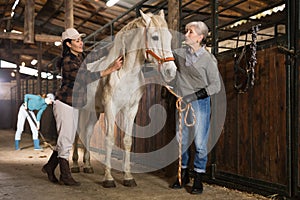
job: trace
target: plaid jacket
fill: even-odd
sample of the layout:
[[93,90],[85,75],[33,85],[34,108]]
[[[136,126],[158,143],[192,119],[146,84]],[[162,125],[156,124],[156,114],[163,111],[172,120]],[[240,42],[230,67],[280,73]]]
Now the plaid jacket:
[[61,86],[56,93],[56,99],[57,99],[71,106],[78,108],[82,107],[86,104],[87,96],[86,97],[87,89],[87,84],[100,79],[100,72],[92,72],[87,69],[85,64],[82,64],[84,59],[83,55],[76,56],[71,53],[64,57],[62,61],[61,71],[62,77],[62,81]]

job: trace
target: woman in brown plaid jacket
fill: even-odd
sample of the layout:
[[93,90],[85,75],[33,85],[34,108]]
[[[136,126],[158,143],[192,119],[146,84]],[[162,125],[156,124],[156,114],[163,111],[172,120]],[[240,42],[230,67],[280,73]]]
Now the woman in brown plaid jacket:
[[[105,70],[97,72],[92,72],[86,69],[86,67],[80,67],[84,60],[83,51],[83,42],[81,38],[85,36],[85,34],[80,34],[75,28],[70,28],[62,33],[63,48],[62,57],[59,63],[59,66],[61,70],[62,78],[62,82],[60,87],[56,93],[56,100],[53,107],[53,111],[56,121],[58,136],[57,143],[50,158],[47,163],[43,166],[42,171],[48,175],[48,179],[52,182],[67,185],[80,185],[80,183],[74,180],[71,175],[68,161],[73,142],[74,142],[77,127],[78,115],[78,111],[79,103],[84,104],[86,99],[84,92],[86,89],[86,84],[93,82],[121,68],[122,64],[122,58],[120,57]],[[84,88],[82,92],[76,91],[76,93],[73,92],[74,85],[76,79],[84,80],[85,84],[79,88]],[[55,169],[59,163],[60,167],[60,172],[61,172],[59,180],[55,177]]]

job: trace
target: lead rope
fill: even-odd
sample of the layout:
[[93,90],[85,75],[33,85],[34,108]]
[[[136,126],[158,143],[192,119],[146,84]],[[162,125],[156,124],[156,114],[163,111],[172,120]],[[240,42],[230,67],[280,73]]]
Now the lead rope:
[[[186,126],[190,127],[195,125],[196,120],[196,116],[195,115],[194,110],[191,105],[191,103],[186,104],[186,105],[183,109],[182,106],[182,97],[176,94],[170,87],[171,86],[165,86],[171,94],[172,94],[177,97],[176,105],[177,111],[178,109],[179,119],[179,155],[178,174],[178,178],[180,186],[182,185],[181,178],[182,157],[182,118],[182,112],[186,111],[184,118],[184,122]],[[191,110],[193,118],[192,124],[191,122],[190,125],[187,121],[187,118],[188,114]]]

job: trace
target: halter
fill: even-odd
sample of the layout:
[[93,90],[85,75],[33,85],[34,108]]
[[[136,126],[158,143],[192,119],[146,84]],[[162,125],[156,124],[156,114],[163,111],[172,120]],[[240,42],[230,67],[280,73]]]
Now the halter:
[[166,62],[173,61],[175,60],[174,57],[162,57],[158,56],[155,52],[150,49],[149,50],[148,43],[147,35],[148,31],[148,27],[146,27],[144,32],[145,34],[145,38],[146,54],[146,58],[149,59],[149,55],[150,55],[158,61],[158,69],[160,72],[161,65]]

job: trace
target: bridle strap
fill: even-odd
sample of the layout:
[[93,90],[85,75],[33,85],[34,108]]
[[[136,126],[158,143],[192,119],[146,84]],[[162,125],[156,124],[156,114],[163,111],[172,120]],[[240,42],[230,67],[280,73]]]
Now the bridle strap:
[[176,59],[173,57],[166,57],[166,58],[158,56],[157,54],[150,49],[149,50],[147,36],[148,28],[146,27],[144,32],[145,34],[145,38],[146,54],[146,58],[149,59],[149,55],[150,55],[157,60],[159,65],[161,65],[165,62],[173,61]]
[[147,56],[147,59],[149,54],[157,60],[159,64],[163,64],[165,62],[174,61],[175,59],[174,57],[170,57],[162,58],[160,57],[154,52],[150,49],[147,48],[146,52]]

